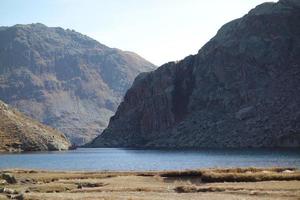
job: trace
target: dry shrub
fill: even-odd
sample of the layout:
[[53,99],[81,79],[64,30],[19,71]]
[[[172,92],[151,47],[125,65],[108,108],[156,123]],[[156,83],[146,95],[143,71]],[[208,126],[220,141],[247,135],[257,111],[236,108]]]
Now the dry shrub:
[[174,190],[178,193],[188,193],[205,192],[221,192],[225,191],[225,188],[215,187],[203,187],[187,186],[176,186]]
[[197,192],[197,188],[194,186],[176,186],[174,190],[178,193],[193,193]]
[[204,182],[249,182],[270,181],[285,181],[296,180],[300,180],[300,173],[294,174],[272,173],[262,173],[262,172],[250,174],[242,173],[223,173],[207,172],[202,174],[201,179]]
[[148,177],[152,177],[155,175],[152,173],[138,173],[137,176]]
[[100,183],[96,183],[84,182],[80,182],[78,183],[74,183],[78,186],[76,187],[80,189],[83,188],[91,188],[98,187],[102,187],[108,184]]
[[202,173],[202,171],[198,170],[188,170],[186,171],[167,171],[160,173],[160,176],[163,177],[201,177]]

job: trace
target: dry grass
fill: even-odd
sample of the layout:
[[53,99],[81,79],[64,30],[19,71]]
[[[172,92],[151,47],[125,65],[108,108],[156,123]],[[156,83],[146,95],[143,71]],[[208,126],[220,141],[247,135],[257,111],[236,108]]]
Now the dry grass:
[[[179,171],[149,172],[66,172],[23,170],[7,170],[6,172],[13,174],[17,180],[17,184],[7,184],[0,186],[17,191],[18,194],[22,194],[25,199],[52,199],[61,200],[70,199],[74,200],[81,199],[108,199],[112,200],[119,199],[126,200],[130,199],[159,200],[172,199],[176,200],[205,199],[220,199],[224,200],[239,199],[259,200],[266,199],[300,199],[300,185],[299,172],[297,169],[285,168],[235,168],[233,169],[210,169]],[[0,192],[0,199],[7,199],[6,194]]]
[[57,192],[55,193],[64,192],[70,191],[77,188],[77,185],[73,184],[63,184],[55,183],[51,183],[49,184],[42,184],[34,186],[29,187],[28,186],[27,191],[33,192],[44,193],[50,193]]
[[294,171],[298,170],[296,168],[282,167],[264,168],[250,167],[247,167],[243,168],[231,168],[213,169],[209,169],[209,171],[211,171],[221,173],[243,173],[250,172],[255,173],[264,171],[275,172],[281,173],[282,172],[283,172],[287,170]]
[[294,168],[230,168],[226,169],[216,169],[198,170],[176,171],[168,171],[160,173],[161,177],[184,179],[182,178],[191,178],[195,179],[196,178],[201,179],[201,182],[207,183],[214,182],[248,182],[271,181],[275,180],[279,181],[283,181],[300,180],[300,172]]
[[300,171],[298,171],[294,168],[234,168],[232,169],[224,169],[204,170],[202,173],[201,180],[204,182],[249,182],[270,181],[276,180],[279,181],[283,181],[300,180]]
[[201,180],[204,182],[250,182],[269,181],[283,181],[300,180],[300,175],[299,173],[295,174],[277,174],[270,173],[272,174],[259,173],[251,174],[231,173],[219,173],[210,172],[206,173],[202,173]]

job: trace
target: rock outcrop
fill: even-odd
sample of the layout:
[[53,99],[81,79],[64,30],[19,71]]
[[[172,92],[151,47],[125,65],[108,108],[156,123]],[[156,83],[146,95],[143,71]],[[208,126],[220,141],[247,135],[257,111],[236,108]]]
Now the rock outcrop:
[[110,120],[108,128],[98,137],[89,144],[90,147],[170,147],[175,148],[196,147],[215,147],[219,148],[228,147],[300,147],[300,0],[281,0],[277,3],[265,3],[256,7],[243,17],[232,21],[224,25],[212,39],[200,49],[197,55],[189,56],[182,61],[168,63],[149,73],[144,73],[138,76],[124,98],[116,113]]
[[37,121],[30,118],[24,115],[18,111],[10,107],[6,104],[0,101],[0,151],[41,151],[62,150],[66,150],[70,148],[71,144],[69,140],[63,134],[52,128],[47,126],[43,125]]
[[71,30],[65,30],[61,28],[56,28],[48,27],[42,24],[32,24],[28,25],[17,25],[10,27],[0,27],[0,99],[41,122],[56,128],[64,133],[70,138],[72,142],[79,145],[89,141],[102,131],[107,125],[110,118],[116,110],[126,91],[131,85],[137,74],[154,69],[153,65],[136,54],[108,47],[86,36]]

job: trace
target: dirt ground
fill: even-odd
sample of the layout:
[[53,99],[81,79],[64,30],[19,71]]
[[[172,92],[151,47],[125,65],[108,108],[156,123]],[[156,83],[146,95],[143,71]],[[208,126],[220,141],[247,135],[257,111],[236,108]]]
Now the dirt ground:
[[17,169],[0,171],[0,200],[5,199],[48,200],[53,199],[57,200],[66,199],[74,200],[81,199],[95,200],[93,199],[114,200],[161,200],[170,199],[174,200],[209,199],[213,200],[217,199],[228,200],[241,199],[245,200],[272,199],[295,199],[300,200],[300,171],[296,169],[278,168],[261,169],[253,168],[238,168],[236,169],[212,169],[184,171],[144,172],[69,172],[49,171],[23,170]]

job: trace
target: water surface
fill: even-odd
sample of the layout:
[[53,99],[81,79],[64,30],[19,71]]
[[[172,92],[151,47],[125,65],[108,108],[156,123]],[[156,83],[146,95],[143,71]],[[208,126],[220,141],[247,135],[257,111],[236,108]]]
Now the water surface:
[[0,154],[0,168],[24,168],[37,169],[60,170],[88,170],[92,171],[101,170],[108,170],[112,171],[119,170],[124,171],[163,170],[176,170],[201,168],[222,167],[246,167],[250,166],[257,167],[264,167],[283,166],[300,168],[300,153],[299,149],[228,149],[210,149],[188,150],[171,150],[129,149],[107,148],[96,148],[92,149],[86,148],[80,148],[75,150],[60,152],[21,153],[15,154]]

